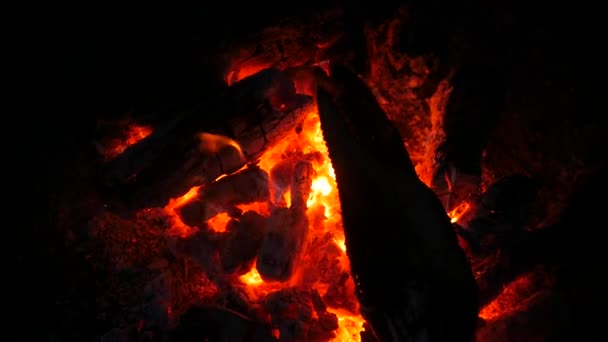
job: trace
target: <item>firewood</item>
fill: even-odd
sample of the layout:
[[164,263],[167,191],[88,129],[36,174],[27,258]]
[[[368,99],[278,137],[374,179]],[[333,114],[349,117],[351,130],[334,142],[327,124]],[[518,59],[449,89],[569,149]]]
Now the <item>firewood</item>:
[[237,275],[241,275],[247,272],[252,268],[254,261],[263,239],[266,222],[266,218],[254,211],[246,211],[238,220],[232,219],[227,225],[228,235],[220,254],[222,269],[225,273]]
[[[330,64],[330,76],[323,82],[319,82],[317,97],[321,126],[335,173],[341,205],[346,246],[362,315],[370,323],[372,332],[382,341],[415,340],[445,341],[450,340],[468,341],[473,340],[478,311],[476,283],[469,263],[458,243],[457,237],[439,199],[418,177],[398,132],[388,119],[363,81],[344,67]],[[401,222],[397,227],[378,224],[379,217],[392,222]]]
[[[203,110],[216,112],[212,119],[202,119],[201,109],[178,115],[172,120],[156,127],[150,136],[126,149],[121,155],[103,165],[102,182],[111,192],[119,192],[132,210],[166,205],[171,198],[179,197],[193,187],[208,184],[222,175],[229,174],[254,161],[288,134],[293,131],[308,113],[313,110],[313,100],[311,96],[298,95],[290,78],[278,70],[267,69],[243,80],[228,88],[225,94],[207,105]],[[210,136],[216,139],[215,149],[204,148]]]
[[184,223],[191,226],[195,226],[199,225],[218,214],[229,210],[236,205],[268,200],[269,196],[268,181],[268,176],[266,172],[262,170],[257,166],[250,166],[250,167],[226,177],[220,179],[200,189],[195,197],[174,209]]
[[277,207],[272,210],[268,220],[268,224],[257,259],[256,268],[264,280],[275,281],[286,281],[290,279],[301,256],[305,242],[308,230],[308,220],[305,211],[294,208],[289,208]]

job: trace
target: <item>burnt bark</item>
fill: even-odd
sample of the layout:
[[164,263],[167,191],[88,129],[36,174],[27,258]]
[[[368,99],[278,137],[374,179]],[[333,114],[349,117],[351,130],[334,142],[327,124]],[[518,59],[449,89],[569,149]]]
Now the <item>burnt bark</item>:
[[[317,95],[322,128],[336,176],[342,211],[347,250],[363,316],[369,322],[376,337],[383,341],[440,341],[451,340],[468,341],[473,340],[478,311],[476,286],[468,260],[458,244],[457,237],[440,202],[433,192],[418,179],[411,161],[399,135],[363,82],[345,68],[335,65],[330,65],[330,78],[320,83]],[[380,215],[388,221],[403,222],[398,227],[378,225]],[[387,273],[384,269],[396,270]],[[384,265],[382,271],[377,265]]]
[[200,189],[195,197],[181,205],[175,208],[175,210],[185,224],[192,226],[197,226],[220,213],[229,211],[236,205],[269,200],[268,174],[257,166],[251,166],[243,170],[218,180]]

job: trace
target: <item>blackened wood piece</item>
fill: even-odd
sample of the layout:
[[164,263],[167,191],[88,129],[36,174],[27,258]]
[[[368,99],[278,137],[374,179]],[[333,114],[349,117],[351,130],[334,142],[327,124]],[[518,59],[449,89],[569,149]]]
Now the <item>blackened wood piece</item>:
[[266,225],[266,218],[254,211],[247,211],[237,220],[231,220],[227,225],[228,235],[220,254],[222,269],[224,273],[236,275],[241,275],[249,271],[253,266],[254,261],[262,242]]
[[[229,174],[260,157],[263,153],[294,130],[305,116],[314,109],[312,97],[296,94],[292,80],[283,73],[274,69],[266,69],[231,86],[221,97],[202,109],[182,114],[164,125],[157,126],[150,136],[126,149],[123,153],[103,166],[102,179],[103,184],[111,189],[119,190],[132,210],[166,205],[171,198],[179,197],[193,187],[206,184],[225,174]],[[240,146],[241,151],[228,139],[224,139],[216,150],[210,151],[201,147],[201,132],[225,136],[232,139]],[[207,119],[210,115],[203,115],[204,112],[213,112],[213,119]]]
[[268,176],[265,171],[254,165],[243,170],[215,181],[200,189],[195,197],[176,208],[175,211],[180,217],[183,223],[192,226],[197,226],[218,214],[229,210],[236,205],[268,200],[269,196],[268,180]]
[[[440,202],[433,192],[419,180],[401,139],[367,87],[358,77],[343,67],[330,64],[330,79],[319,83],[317,98],[323,132],[335,172],[341,204],[347,251],[363,316],[371,325],[376,336],[383,341],[471,341],[474,336],[478,311],[476,286],[469,262],[458,244],[457,237]],[[386,222],[402,222],[399,226],[379,224],[379,216]]]

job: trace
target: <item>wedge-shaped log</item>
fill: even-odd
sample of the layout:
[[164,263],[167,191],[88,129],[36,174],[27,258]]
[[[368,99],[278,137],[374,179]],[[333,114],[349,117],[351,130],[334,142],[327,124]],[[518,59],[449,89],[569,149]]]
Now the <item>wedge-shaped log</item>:
[[[331,64],[329,77],[320,76],[317,98],[322,129],[335,172],[341,205],[347,251],[363,316],[369,322],[376,337],[382,341],[471,341],[474,337],[478,309],[476,285],[469,262],[461,249],[449,219],[436,195],[419,180],[400,136],[362,80],[345,68]],[[379,217],[393,225],[380,224]]]

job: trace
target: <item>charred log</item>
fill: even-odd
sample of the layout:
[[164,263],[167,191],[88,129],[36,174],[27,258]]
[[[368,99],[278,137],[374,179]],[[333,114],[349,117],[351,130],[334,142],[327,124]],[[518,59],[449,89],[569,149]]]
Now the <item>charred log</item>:
[[202,224],[207,220],[220,213],[228,211],[236,205],[268,200],[269,196],[268,181],[268,176],[266,172],[262,170],[257,166],[252,166],[243,170],[218,180],[200,189],[195,197],[174,209],[185,224],[192,226],[197,226]]
[[[312,97],[296,94],[293,82],[286,74],[274,69],[267,69],[243,80],[228,88],[221,98],[210,103],[203,109],[182,114],[163,125],[155,127],[153,133],[141,141],[129,147],[120,155],[104,165],[103,182],[111,190],[115,188],[126,189],[123,195],[132,209],[166,205],[169,199],[180,196],[193,187],[207,184],[222,175],[234,172],[249,162],[255,161],[265,150],[279,141],[296,128],[298,124],[312,108]],[[208,111],[218,112],[214,120],[204,118],[202,113]]]
[[[451,340],[468,341],[473,340],[478,311],[476,286],[468,260],[459,246],[456,235],[440,202],[433,192],[419,180],[401,138],[363,82],[345,68],[331,64],[329,78],[320,83],[317,96],[322,128],[336,176],[341,204],[346,244],[363,316],[371,325],[376,337],[383,341],[438,341]],[[389,221],[402,222],[399,229],[378,225],[379,214]],[[393,272],[380,271],[377,264],[399,272],[400,278],[395,277]]]
[[253,211],[247,211],[241,216],[239,220],[231,220],[227,225],[228,235],[220,254],[222,268],[223,272],[230,274],[240,275],[249,271],[253,266],[254,260],[261,245],[266,224],[266,218]]

